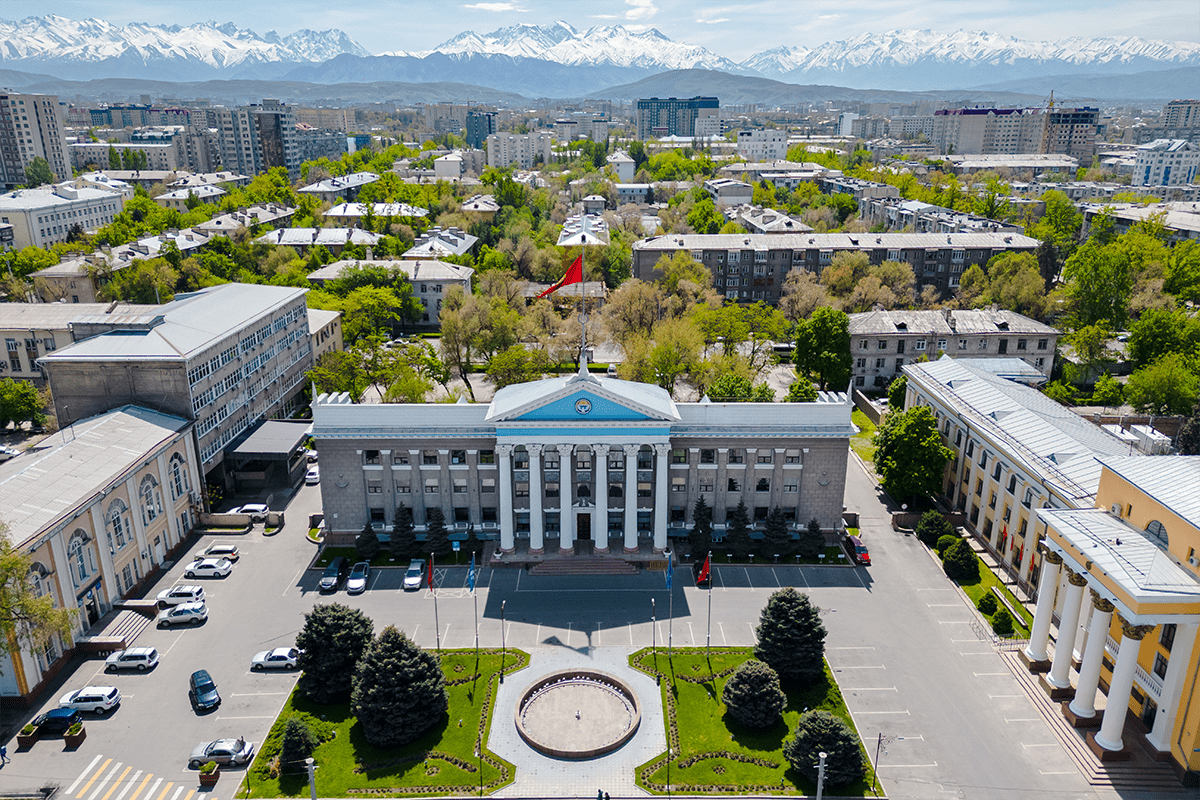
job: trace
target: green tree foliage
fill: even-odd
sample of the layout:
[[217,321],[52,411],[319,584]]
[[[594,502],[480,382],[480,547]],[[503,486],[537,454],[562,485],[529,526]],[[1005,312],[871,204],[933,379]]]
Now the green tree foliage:
[[436,656],[418,647],[393,626],[387,626],[367,648],[354,674],[351,708],[367,741],[376,747],[391,748],[402,746],[417,739],[445,716],[449,699],[441,666]]
[[1011,636],[1014,631],[1014,624],[1012,616],[1007,609],[1000,608],[996,611],[992,618],[991,623],[993,632],[1000,636]]
[[781,687],[779,677],[771,667],[759,660],[749,660],[742,663],[722,688],[721,700],[731,718],[744,726],[757,729],[768,728],[778,723],[787,704],[787,698]]
[[995,613],[998,608],[998,601],[993,593],[989,592],[982,595],[976,605],[979,610],[986,615],[991,615]]
[[823,710],[805,712],[798,720],[794,737],[784,744],[784,755],[795,771],[816,783],[820,753],[825,752],[825,783],[833,787],[848,784],[864,779],[865,772],[864,761],[858,738],[851,727],[844,721]]
[[956,534],[947,534],[939,537],[936,543],[935,549],[940,558],[944,559],[948,549],[962,539]]
[[305,719],[297,715],[288,717],[284,728],[279,756],[281,769],[290,772],[303,769],[305,759],[311,756],[318,743],[318,739],[309,726]]
[[1171,250],[1164,266],[1165,275],[1164,290],[1174,295],[1181,301],[1189,301],[1193,303],[1200,303],[1200,243],[1193,240],[1178,242]]
[[4,378],[0,382],[0,430],[6,429],[13,423],[19,425],[25,422],[44,423],[45,416],[42,410],[42,399],[37,389],[28,381]]
[[716,208],[711,199],[705,197],[695,203],[686,218],[689,226],[698,234],[715,234],[719,232],[725,221],[723,216]]
[[793,587],[786,587],[773,593],[762,611],[759,624],[756,629],[757,643],[754,650],[755,657],[769,665],[784,681],[812,681],[820,679],[824,674],[824,642],[827,633],[816,607],[812,605],[807,595],[799,593]]
[[897,410],[889,412],[877,430],[874,439],[876,447],[874,463],[883,485],[894,498],[911,498],[936,494],[941,490],[946,465],[954,453],[943,445],[932,410],[926,406],[917,406],[903,412]]
[[1074,404],[1077,397],[1077,393],[1074,387],[1062,380],[1049,382],[1042,390],[1044,394],[1057,402],[1068,406]]
[[29,188],[33,188],[55,182],[55,176],[48,162],[44,157],[36,156],[26,165],[24,170],[25,176],[25,185]]
[[1169,353],[1151,364],[1134,371],[1129,378],[1125,388],[1125,398],[1137,411],[1155,414],[1188,414],[1196,404],[1198,392],[1198,379],[1187,359],[1177,353]]
[[814,517],[804,529],[800,531],[797,543],[797,553],[803,558],[809,560],[817,559],[824,550],[825,538],[818,521]]
[[381,551],[381,545],[378,537],[369,521],[364,526],[363,530],[357,536],[355,542],[355,546],[357,557],[360,561],[370,561],[376,557]]
[[693,526],[689,532],[689,541],[694,559],[699,559],[707,555],[712,546],[712,509],[701,495],[696,501],[693,511]]
[[934,548],[942,536],[955,535],[954,528],[942,514],[935,510],[929,510],[923,514],[915,530],[915,534],[920,541],[930,548]]
[[849,317],[843,312],[827,306],[823,306],[816,309],[810,318],[797,324],[795,356],[797,370],[809,375],[823,391],[831,387],[839,391],[849,386],[852,363],[850,348]]
[[316,384],[319,393],[348,393],[353,401],[359,402],[372,382],[372,378],[361,358],[351,351],[336,350],[322,354],[311,369],[306,374],[306,381]]
[[942,553],[943,563],[943,568],[947,576],[961,584],[970,584],[979,581],[979,559],[972,549],[967,539],[960,538]]
[[1104,322],[1109,329],[1123,329],[1128,316],[1128,305],[1135,278],[1128,255],[1118,248],[1100,245],[1090,241],[1077,250],[1066,262],[1063,272],[1068,294],[1074,304],[1074,317],[1077,328]]
[[1178,451],[1181,455],[1200,455],[1200,403],[1197,403],[1190,415],[1184,422],[1178,434],[1176,444]]
[[1135,367],[1144,367],[1171,353],[1186,355],[1200,354],[1200,318],[1196,318],[1181,310],[1155,309],[1147,309],[1129,328],[1128,352]]
[[777,554],[786,556],[792,548],[793,544],[790,531],[788,530],[787,521],[781,508],[776,507],[768,514],[764,529],[763,547],[765,558]]
[[798,377],[790,386],[787,394],[784,399],[785,402],[815,402],[818,398],[818,393],[816,388],[806,377]]
[[1091,404],[1107,407],[1116,407],[1122,405],[1124,397],[1124,385],[1106,372],[1099,377],[1094,385]]
[[731,550],[736,558],[743,559],[749,554],[751,546],[749,511],[743,501],[739,501],[738,505],[733,509],[727,512],[726,529],[724,541],[726,546]]
[[444,558],[452,552],[452,547],[445,524],[445,517],[441,508],[433,507],[426,510],[426,548],[438,558]]
[[310,700],[327,705],[348,694],[351,688],[351,680],[358,662],[373,636],[373,622],[361,611],[338,603],[317,605],[305,617],[305,621],[296,639],[296,647],[303,651],[298,664],[302,671],[297,686]]
[[541,350],[532,350],[521,344],[516,344],[495,356],[487,366],[486,373],[497,390],[506,386],[540,379],[551,367],[548,356]]
[[774,393],[770,386],[765,384],[753,385],[749,379],[739,375],[727,374],[718,378],[709,385],[707,393],[710,399],[715,402],[774,402]]
[[403,504],[399,504],[395,510],[393,527],[389,543],[389,550],[396,561],[400,562],[417,556],[417,548],[411,508]]
[[29,575],[33,562],[31,555],[13,546],[7,525],[0,521],[0,635],[9,643],[17,643],[25,649],[43,649],[56,639],[69,637],[73,628],[74,610],[57,607],[51,593],[37,594]]
[[890,409],[899,411],[903,411],[905,405],[907,385],[907,377],[902,373],[892,380],[887,389],[887,396]]

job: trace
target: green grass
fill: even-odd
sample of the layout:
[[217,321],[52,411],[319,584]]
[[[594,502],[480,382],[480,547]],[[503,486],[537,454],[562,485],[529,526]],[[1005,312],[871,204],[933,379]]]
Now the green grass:
[[[1022,639],[1030,637],[1029,630],[1032,624],[1032,617],[1012,593],[997,577],[986,564],[980,559],[980,579],[977,583],[965,584],[959,584],[963,590],[977,607],[980,599],[983,595],[991,593],[992,587],[999,587],[1000,591],[1017,611],[1019,616],[1014,619],[1014,632],[1011,638],[1018,638]],[[1004,608],[1003,603],[998,603],[998,608]],[[983,614],[990,622],[991,616]]]
[[852,421],[860,430],[850,440],[851,449],[866,463],[869,468],[873,469],[873,461],[876,448],[872,442],[873,437],[877,427],[861,410],[855,408],[852,413]]
[[[272,764],[279,752],[284,727],[289,715],[303,715],[322,741],[315,751],[317,791],[320,797],[346,797],[361,793],[377,796],[471,794],[478,791],[482,779],[487,794],[512,782],[515,767],[484,748],[482,764],[475,754],[478,743],[487,741],[502,657],[499,650],[483,650],[478,661],[473,650],[442,651],[441,661],[448,685],[449,709],[445,717],[415,742],[400,748],[381,749],[368,744],[346,702],[322,706],[311,702],[296,690],[290,695],[240,788],[237,797],[286,797],[307,796],[309,789],[303,767],[286,769],[280,775]],[[527,665],[530,657],[522,651],[509,649],[504,659],[504,670],[507,675]]]
[[[750,648],[713,648],[710,662],[703,649],[677,649],[669,662],[664,649],[645,649],[630,656],[631,665],[651,675],[660,674],[667,738],[674,755],[670,760],[664,753],[637,768],[638,785],[656,794],[664,794],[668,779],[673,792],[743,794],[748,793],[815,794],[815,784],[791,768],[783,754],[783,747],[803,710],[826,710],[855,728],[827,664],[824,679],[804,687],[784,685],[788,700],[782,721],[765,731],[746,728],[729,719],[719,698],[728,677],[741,663],[754,657]],[[874,777],[868,765],[865,779],[846,786],[826,787],[826,794],[842,796],[866,796]]]

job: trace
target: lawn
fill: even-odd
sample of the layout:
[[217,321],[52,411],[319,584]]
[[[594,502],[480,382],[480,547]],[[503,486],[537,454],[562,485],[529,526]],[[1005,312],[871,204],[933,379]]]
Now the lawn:
[[[783,686],[789,700],[781,722],[767,730],[755,730],[742,727],[728,718],[719,699],[725,682],[741,663],[752,658],[752,648],[713,648],[710,662],[703,649],[676,649],[670,662],[664,649],[645,649],[630,656],[631,666],[661,679],[668,742],[674,756],[660,755],[637,768],[637,784],[656,794],[667,794],[668,778],[671,791],[686,793],[724,793],[729,794],[764,793],[798,795],[815,793],[815,783],[794,771],[783,756],[783,746],[803,710],[826,710],[855,727],[827,664],[823,681],[805,687]],[[826,794],[840,796],[866,796],[874,777],[868,766],[865,779],[849,785],[825,788]]]
[[[977,583],[965,584],[959,584],[963,590],[977,607],[979,601],[982,596],[991,592],[993,586],[1000,587],[1000,591],[1014,608],[1018,611],[1020,616],[1014,619],[1014,631],[1012,638],[1024,639],[1029,637],[1029,630],[1032,624],[1032,617],[1012,593],[997,577],[984,562],[980,559],[980,579]],[[990,620],[990,614],[984,616]],[[1003,608],[1003,603],[997,606]]]
[[[287,700],[237,794],[241,797],[292,797],[308,795],[308,785],[303,767],[278,770],[274,764],[288,716],[303,715],[322,741],[315,751],[317,792],[322,797],[344,797],[368,793],[376,796],[470,794],[479,791],[482,782],[486,794],[512,782],[515,767],[484,748],[482,759],[477,755],[479,742],[486,742],[502,658],[500,650],[482,650],[477,661],[474,649],[443,651],[441,658],[449,695],[449,711],[441,722],[416,741],[402,748],[380,749],[367,743],[347,703],[326,705],[314,704],[296,690]],[[508,649],[504,658],[504,670],[507,675],[527,665],[530,657],[523,651]]]
[[866,463],[868,467],[873,469],[873,461],[876,448],[872,442],[873,437],[877,427],[861,410],[855,408],[852,413],[852,421],[860,430],[850,440],[851,449]]

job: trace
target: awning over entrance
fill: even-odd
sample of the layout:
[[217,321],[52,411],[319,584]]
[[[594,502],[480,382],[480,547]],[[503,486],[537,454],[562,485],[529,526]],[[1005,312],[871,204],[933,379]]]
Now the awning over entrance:
[[264,422],[243,441],[231,450],[228,454],[241,459],[259,459],[286,458],[293,453],[308,434],[312,422],[306,421],[293,421],[269,420]]
[[306,464],[301,454],[301,444],[309,435],[311,423],[307,421],[268,420],[264,422],[242,441],[227,452],[227,461],[231,463],[238,490],[261,489],[273,486],[283,487],[296,483],[303,474]]

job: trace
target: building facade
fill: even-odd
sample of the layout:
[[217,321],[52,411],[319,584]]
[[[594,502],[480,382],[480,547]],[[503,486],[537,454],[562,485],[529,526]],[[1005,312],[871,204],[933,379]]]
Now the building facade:
[[313,434],[322,457],[322,496],[327,532],[347,541],[371,522],[389,526],[399,505],[411,507],[418,532],[426,529],[429,508],[440,508],[452,533],[476,532],[499,541],[502,552],[571,550],[577,540],[592,540],[597,552],[635,551],[644,543],[663,551],[671,537],[686,536],[695,503],[702,496],[714,510],[714,536],[722,538],[728,511],[744,501],[759,531],[770,510],[781,507],[793,530],[815,518],[824,530],[840,530],[852,406],[844,393],[823,393],[817,402],[792,404],[677,403],[660,387],[582,373],[502,388],[490,404],[354,405],[346,395],[321,395],[313,405]]
[[473,110],[467,112],[465,119],[464,137],[468,147],[475,149],[482,149],[488,136],[497,132],[496,127],[496,116],[495,112]]
[[[672,136],[690,137],[698,135],[695,130],[696,120],[700,117],[719,117],[719,101],[717,97],[696,96],[691,98],[679,99],[673,97],[664,99],[656,97],[636,100],[637,139],[642,140]],[[720,133],[718,121],[717,136]]]
[[514,164],[523,169],[532,169],[537,163],[549,163],[552,158],[552,149],[555,141],[553,134],[546,132],[528,134],[494,133],[486,137],[487,155],[487,163],[489,167],[506,168]]
[[44,158],[57,180],[68,180],[72,175],[65,134],[65,113],[57,96],[0,92],[0,185],[7,189],[27,184],[25,169],[36,157]]
[[19,249],[29,246],[42,247],[66,241],[73,228],[80,232],[93,231],[112,222],[116,215],[122,211],[125,199],[121,193],[104,188],[77,187],[68,183],[31,189],[20,189],[0,196],[0,222],[11,224],[13,229],[14,246]]
[[475,269],[433,259],[406,259],[400,260],[343,260],[332,263],[309,274],[309,281],[319,286],[339,277],[346,268],[359,266],[396,270],[405,274],[411,283],[413,297],[422,304],[423,310],[420,323],[425,326],[439,326],[443,300],[453,287],[458,287],[466,294],[471,294],[471,279]]
[[1200,162],[1200,148],[1182,139],[1160,139],[1137,147],[1132,177],[1137,184],[1145,186],[1162,186],[1190,184],[1194,182]]
[[786,130],[778,129],[767,129],[752,131],[743,130],[738,131],[737,142],[737,155],[750,162],[773,161],[783,160],[786,156],[788,146]]
[[264,99],[261,105],[255,104],[231,109],[221,108],[208,109],[209,126],[213,131],[217,159],[224,170],[236,170],[249,175],[255,175],[276,167],[286,168],[292,181],[299,179],[302,160],[299,140],[296,128],[295,108],[273,99]]

